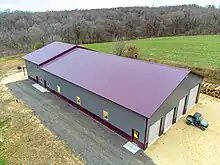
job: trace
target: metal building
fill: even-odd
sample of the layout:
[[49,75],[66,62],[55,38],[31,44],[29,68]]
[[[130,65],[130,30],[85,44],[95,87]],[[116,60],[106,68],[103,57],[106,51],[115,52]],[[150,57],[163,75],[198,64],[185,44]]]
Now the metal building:
[[164,65],[153,63],[106,54],[90,50],[79,46],[59,42],[55,42],[24,56],[25,61],[29,78],[35,81],[48,89],[55,94],[66,100],[93,118],[125,138],[137,144],[140,148],[145,149],[154,142],[176,122],[189,109],[198,102],[199,92],[202,81],[202,77],[192,73],[190,70],[166,66]]

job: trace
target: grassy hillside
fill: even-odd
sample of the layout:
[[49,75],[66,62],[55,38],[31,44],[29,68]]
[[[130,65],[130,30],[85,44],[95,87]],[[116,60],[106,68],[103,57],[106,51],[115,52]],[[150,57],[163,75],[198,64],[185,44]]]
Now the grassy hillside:
[[[132,40],[127,42],[136,45],[139,49],[139,53],[142,58],[148,58],[159,61],[165,61],[176,62],[185,65],[194,66],[192,67],[210,68],[215,69],[220,68],[220,34],[215,36],[194,36],[172,37],[158,38],[148,39]],[[108,53],[112,53],[113,43],[109,42],[110,43],[105,43],[91,44],[85,45],[89,48]]]

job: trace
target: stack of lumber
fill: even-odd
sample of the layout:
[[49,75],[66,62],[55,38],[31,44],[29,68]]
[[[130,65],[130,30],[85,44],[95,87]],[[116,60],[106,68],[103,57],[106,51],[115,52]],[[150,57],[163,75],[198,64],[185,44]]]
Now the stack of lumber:
[[216,98],[220,98],[220,85],[207,83],[205,82],[203,82],[201,87],[201,91],[200,92],[211,96]]

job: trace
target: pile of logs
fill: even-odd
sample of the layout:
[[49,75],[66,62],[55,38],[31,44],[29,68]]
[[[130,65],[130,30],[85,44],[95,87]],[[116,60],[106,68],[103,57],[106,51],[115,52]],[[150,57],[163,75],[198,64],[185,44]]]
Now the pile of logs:
[[211,84],[209,83],[203,82],[201,87],[201,91],[200,92],[204,94],[209,95],[216,98],[220,98],[220,85]]

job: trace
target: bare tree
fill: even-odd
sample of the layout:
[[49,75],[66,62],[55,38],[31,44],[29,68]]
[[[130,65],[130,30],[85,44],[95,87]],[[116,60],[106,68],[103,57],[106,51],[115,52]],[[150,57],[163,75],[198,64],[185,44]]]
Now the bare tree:
[[124,41],[116,41],[113,46],[113,53],[120,56],[124,56],[126,52],[126,47],[127,43]]
[[57,40],[72,43],[87,43],[113,41],[116,38],[123,39],[121,38],[132,39],[139,38],[154,37],[187,34],[185,35],[204,34],[220,34],[220,10],[211,5],[207,6],[206,8],[195,5],[182,5],[180,6],[151,7],[131,7],[123,8],[101,9],[85,10],[63,11],[39,12],[34,13],[18,11],[15,12],[7,11],[0,13],[0,44],[11,49],[25,51],[34,44],[39,42],[48,43]]

